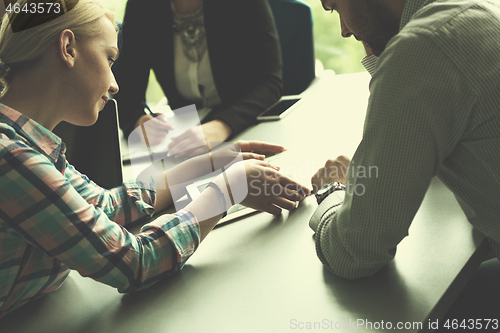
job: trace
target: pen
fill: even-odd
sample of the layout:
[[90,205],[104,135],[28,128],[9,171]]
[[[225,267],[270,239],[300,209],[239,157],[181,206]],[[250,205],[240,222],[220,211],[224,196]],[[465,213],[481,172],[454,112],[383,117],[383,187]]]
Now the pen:
[[[145,101],[142,101],[142,105],[143,105],[145,110],[146,110],[148,114],[154,117],[156,117],[159,115],[155,113],[154,113],[146,103]],[[167,134],[170,131],[166,130],[165,130]]]
[[158,116],[150,109],[150,108],[146,103],[145,101],[142,101],[143,107],[144,105],[145,110],[147,110],[150,115],[154,117]]

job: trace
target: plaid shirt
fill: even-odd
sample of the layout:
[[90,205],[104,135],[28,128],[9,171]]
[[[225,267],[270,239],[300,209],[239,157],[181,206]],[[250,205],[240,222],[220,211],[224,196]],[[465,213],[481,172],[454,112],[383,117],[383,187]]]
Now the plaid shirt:
[[64,154],[66,148],[58,137],[32,120],[0,103],[0,317],[27,302],[59,288],[68,275],[70,269],[76,270],[83,276],[87,276],[116,288],[121,292],[131,292],[147,287],[161,278],[180,269],[196,249],[199,243],[199,225],[192,213],[185,210],[173,215],[164,215],[142,227],[140,235],[130,234],[122,225],[153,215],[155,198],[154,182],[147,184],[131,182],[110,190],[102,189],[67,163]]
[[362,140],[351,162],[347,180],[348,191],[328,196],[317,209],[309,224],[316,230],[316,247],[319,258],[332,273],[345,278],[353,279],[372,275],[394,258],[397,244],[408,235],[408,229],[433,177],[437,176],[455,195],[472,225],[489,239],[493,251],[500,259],[500,6],[500,0],[406,0],[399,34],[391,39],[377,62],[375,57],[367,57],[362,61],[373,76],[370,85],[370,96]]

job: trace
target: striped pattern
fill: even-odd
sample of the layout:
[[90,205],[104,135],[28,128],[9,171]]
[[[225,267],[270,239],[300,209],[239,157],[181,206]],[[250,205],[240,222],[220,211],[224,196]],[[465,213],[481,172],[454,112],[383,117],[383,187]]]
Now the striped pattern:
[[373,76],[376,66],[378,59],[378,57],[374,55],[368,55],[361,59],[361,62],[364,67],[369,73],[369,74]]
[[149,184],[131,182],[110,190],[102,189],[67,163],[64,156],[65,146],[57,136],[18,112],[0,104],[0,316],[26,303],[60,287],[72,268],[83,276],[87,276],[116,288],[121,292],[131,292],[147,287],[161,278],[180,269],[196,249],[199,243],[199,225],[193,214],[185,209],[173,215],[164,215],[143,227],[139,235],[130,234],[123,226],[148,217],[154,213],[155,191],[153,181]]
[[[351,279],[372,275],[394,258],[397,244],[407,235],[410,224],[421,203],[432,178],[437,175],[455,194],[469,220],[475,228],[487,236],[496,255],[500,258],[500,27],[500,0],[407,0],[402,19],[400,33],[391,40],[377,62],[370,86],[371,93],[365,122],[363,138],[353,158],[349,175],[348,182],[351,192],[334,215],[332,207],[339,201],[336,197],[327,197],[311,220],[311,225],[319,224],[316,235],[317,252],[320,259],[334,274]],[[379,175],[366,175],[358,171],[376,166]],[[364,189],[363,195],[351,195],[356,186],[359,194]]]

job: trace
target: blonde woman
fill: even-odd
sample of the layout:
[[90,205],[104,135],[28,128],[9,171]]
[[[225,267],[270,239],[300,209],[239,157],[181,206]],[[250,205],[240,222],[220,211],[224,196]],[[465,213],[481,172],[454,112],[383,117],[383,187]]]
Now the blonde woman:
[[[64,143],[50,131],[62,120],[78,125],[92,125],[109,97],[119,89],[110,67],[118,56],[117,39],[113,15],[94,0],[60,1],[62,13],[49,12],[48,4],[44,5],[44,13],[9,12],[3,19],[0,34],[0,77],[5,85],[0,100],[0,316],[60,287],[72,269],[124,292],[139,290],[180,269],[220,218],[230,202],[223,178],[219,177],[203,194],[184,209],[172,215],[163,215],[143,227],[138,235],[131,234],[122,225],[151,216],[172,203],[170,191],[166,179],[180,183],[196,177],[198,168],[192,167],[202,156],[185,162],[184,166],[150,178],[148,183],[134,181],[110,190],[102,189],[82,175],[66,162]],[[252,178],[252,185],[274,186],[273,195],[248,195],[241,203],[278,215],[282,209],[292,209],[308,190],[281,175],[257,154],[281,151],[283,147],[258,142],[240,142],[239,146],[246,161],[236,163],[227,170],[226,175],[230,180],[240,173]],[[34,1],[22,0],[17,3],[30,9]],[[277,186],[283,189],[282,195],[274,195]],[[287,186],[296,186],[297,191],[288,191]]]

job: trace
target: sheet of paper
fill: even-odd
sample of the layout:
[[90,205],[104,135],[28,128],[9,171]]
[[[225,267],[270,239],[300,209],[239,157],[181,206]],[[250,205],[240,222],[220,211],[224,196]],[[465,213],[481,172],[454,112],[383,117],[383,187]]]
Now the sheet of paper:
[[[174,126],[173,130],[169,131],[164,140],[157,144],[148,147],[142,138],[143,134],[141,128],[136,128],[131,134],[128,139],[128,145],[129,155],[124,157],[125,160],[138,157],[149,156],[153,153],[154,159],[156,161],[166,156],[168,144],[171,142],[171,138],[180,135],[189,129],[200,125],[200,121],[198,115],[195,105],[190,105],[173,111],[166,105],[153,107],[153,112],[163,114],[159,116],[160,120],[165,121]],[[148,129],[148,121],[144,125],[147,137]]]
[[123,156],[124,161],[130,160],[134,176],[136,176],[151,164],[163,160],[167,167],[175,165],[176,161],[172,158],[167,156],[169,143],[173,140],[171,138],[179,135],[192,128],[196,131],[202,131],[200,124],[200,120],[194,104],[171,111],[168,105],[154,107],[153,112],[164,113],[160,116],[162,121],[165,121],[173,125],[174,129],[168,132],[164,140],[157,144],[148,146],[144,137],[144,131],[147,139],[148,128],[150,128],[149,122],[144,123],[144,130],[140,127],[135,129],[127,139],[129,155]]

